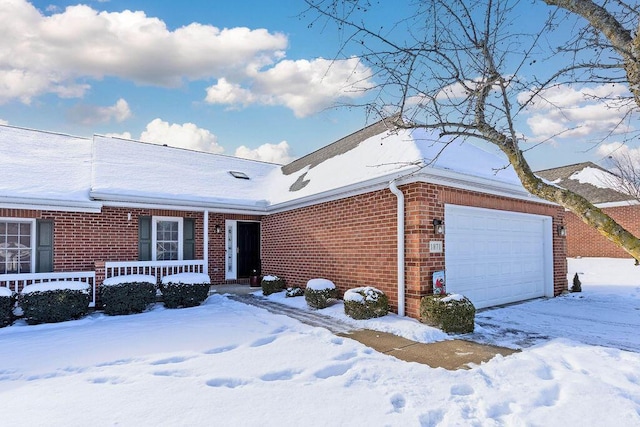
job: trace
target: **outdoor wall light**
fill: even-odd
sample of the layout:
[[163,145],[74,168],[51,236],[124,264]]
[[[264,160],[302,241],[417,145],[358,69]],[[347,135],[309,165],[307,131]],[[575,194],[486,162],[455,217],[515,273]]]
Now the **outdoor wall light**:
[[443,235],[444,233],[444,225],[442,220],[440,219],[433,219],[434,233],[439,235]]
[[567,233],[566,228],[564,225],[558,225],[557,228],[557,232],[558,236],[562,237],[566,237]]
[[220,234],[221,230],[221,226],[217,224],[215,226],[215,232],[216,234]]

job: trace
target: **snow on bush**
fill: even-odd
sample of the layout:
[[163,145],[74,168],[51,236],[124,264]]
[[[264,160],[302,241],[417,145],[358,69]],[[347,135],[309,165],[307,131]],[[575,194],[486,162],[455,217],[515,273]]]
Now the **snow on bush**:
[[310,308],[320,309],[328,307],[331,301],[337,298],[337,290],[335,284],[329,280],[320,278],[308,280],[304,295],[306,301]]
[[345,314],[355,319],[368,319],[385,316],[389,310],[388,297],[381,291],[373,287],[358,287],[346,291],[343,298]]
[[308,289],[319,291],[332,289],[336,289],[335,284],[331,281],[327,279],[320,278],[316,278],[308,281],[306,287]]
[[90,287],[88,283],[79,281],[52,281],[50,282],[46,282],[29,285],[25,286],[20,293],[23,295],[36,292],[42,292],[64,290],[69,290],[85,292],[88,295]]
[[210,284],[210,278],[207,274],[201,273],[179,273],[162,277],[161,282],[163,284],[173,283],[192,284]]
[[141,282],[155,284],[157,281],[156,276],[150,275],[134,274],[132,275],[124,275],[111,277],[106,279],[102,282],[102,286],[110,286],[119,285],[125,283],[135,283],[133,282],[143,283]]
[[13,291],[12,290],[8,288],[3,286],[4,287],[0,287],[0,297],[10,297],[13,295]]

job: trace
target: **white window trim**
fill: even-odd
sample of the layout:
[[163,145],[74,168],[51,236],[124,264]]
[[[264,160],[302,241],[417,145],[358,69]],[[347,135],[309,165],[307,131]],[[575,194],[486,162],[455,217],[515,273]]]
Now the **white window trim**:
[[178,260],[183,260],[183,217],[153,216],[152,219],[152,260],[157,260],[157,222],[163,221],[178,222]]
[[30,270],[33,274],[35,272],[36,262],[36,235],[37,231],[36,226],[36,219],[30,219],[10,217],[0,217],[0,222],[12,222],[31,223],[31,235],[30,239],[31,251],[31,257]]

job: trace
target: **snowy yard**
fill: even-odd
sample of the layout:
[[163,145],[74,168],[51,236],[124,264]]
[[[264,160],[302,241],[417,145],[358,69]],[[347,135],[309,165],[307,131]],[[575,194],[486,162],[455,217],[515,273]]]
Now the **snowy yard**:
[[[201,307],[168,311],[160,306],[144,314],[112,317],[97,313],[78,321],[34,326],[19,323],[0,330],[0,399],[2,406],[0,426],[52,426],[239,425],[316,426],[339,425],[444,426],[453,425],[506,426],[640,425],[640,269],[627,260],[585,259],[570,260],[569,273],[581,272],[583,292],[548,300],[539,300],[478,313],[474,339],[522,348],[522,352],[504,358],[499,356],[488,363],[453,372],[405,362],[378,353],[350,339],[335,336],[323,328],[312,328],[293,319],[214,295]],[[412,320],[391,315],[374,321],[358,321],[357,325],[396,333],[423,342],[449,338],[440,332]],[[280,293],[269,298],[304,308],[303,298],[285,298]],[[346,321],[339,303],[322,311]]]

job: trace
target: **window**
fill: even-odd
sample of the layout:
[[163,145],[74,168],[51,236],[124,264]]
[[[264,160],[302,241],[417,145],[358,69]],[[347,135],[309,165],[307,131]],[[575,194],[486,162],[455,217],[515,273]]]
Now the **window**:
[[179,260],[183,259],[183,219],[170,217],[153,217],[153,227],[152,234],[153,238],[152,251],[152,258],[155,260]]
[[4,219],[0,218],[0,274],[13,273],[28,273],[32,272],[34,263],[35,221],[31,220]]

